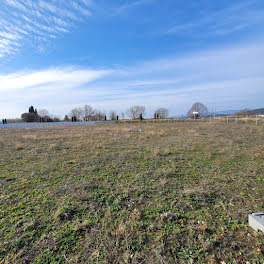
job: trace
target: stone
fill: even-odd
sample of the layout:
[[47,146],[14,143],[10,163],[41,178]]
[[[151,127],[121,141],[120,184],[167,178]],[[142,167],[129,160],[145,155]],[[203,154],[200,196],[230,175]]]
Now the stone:
[[251,214],[248,216],[249,226],[250,226],[256,231],[260,231],[264,232],[264,212],[259,212],[261,213],[255,213]]
[[160,216],[162,220],[172,220],[177,218],[175,214],[170,212],[167,212],[165,213]]

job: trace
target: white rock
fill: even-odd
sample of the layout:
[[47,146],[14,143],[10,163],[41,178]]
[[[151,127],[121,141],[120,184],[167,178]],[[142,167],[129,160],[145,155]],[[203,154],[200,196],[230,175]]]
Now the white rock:
[[256,231],[260,231],[264,232],[264,212],[259,212],[261,213],[254,213],[248,216],[249,226],[250,226]]

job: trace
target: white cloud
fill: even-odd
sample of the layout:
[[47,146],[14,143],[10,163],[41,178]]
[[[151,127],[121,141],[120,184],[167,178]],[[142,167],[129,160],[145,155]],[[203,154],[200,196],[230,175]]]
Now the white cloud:
[[148,4],[154,1],[152,0],[133,0],[135,1],[131,1],[124,4],[120,6],[119,7],[114,9],[113,15],[117,15],[129,9],[137,7],[145,4]]
[[56,13],[58,10],[56,6],[45,1],[39,1],[38,3],[40,8],[44,9],[53,13]]
[[[172,115],[185,113],[193,101],[203,101],[210,109],[215,107],[219,110],[228,109],[263,107],[264,89],[264,69],[263,65],[264,57],[264,43],[260,40],[258,43],[241,45],[204,51],[179,57],[173,57],[144,62],[140,63],[134,67],[125,67],[118,69],[95,70],[72,67],[61,67],[37,71],[26,71],[0,76],[0,88],[1,94],[0,103],[2,116],[19,116],[30,104],[40,108],[46,107],[58,114],[63,115],[69,111],[68,107],[88,103],[106,110],[116,109],[118,111],[125,111],[129,105],[138,104],[144,104],[150,112],[156,107],[161,106],[168,107]],[[6,106],[2,108],[5,102],[9,102]]]
[[4,32],[0,32],[0,37],[2,37],[6,39],[17,40],[21,38],[18,34],[14,34],[6,32],[2,31]]
[[81,2],[85,5],[89,7],[94,5],[94,4],[93,0],[81,0]]
[[26,6],[19,1],[13,0],[4,0],[4,2],[5,2],[9,5],[17,9],[20,9],[22,11],[27,11],[27,10]]
[[79,86],[85,83],[89,83],[110,73],[109,71],[82,69],[78,69],[70,67],[66,68],[56,68],[40,71],[19,72],[12,74],[0,76],[0,92],[4,92],[6,91],[10,92],[15,90],[17,92],[30,88],[34,88],[41,86],[49,86],[53,88],[53,84],[57,87],[60,86],[64,87],[65,85],[73,87]]
[[222,9],[213,12],[207,9],[203,10],[200,10],[199,14],[200,14],[199,18],[195,19],[191,18],[185,23],[179,21],[172,27],[166,33],[173,34],[191,34],[194,36],[199,36],[207,34],[224,35],[232,33],[246,29],[254,26],[263,24],[264,20],[264,11],[255,6],[255,1],[247,1],[238,4],[234,4]]
[[86,16],[90,16],[92,15],[91,11],[81,6],[77,3],[73,1],[72,2],[72,6],[73,6],[75,10],[79,11],[80,13]]
[[[38,49],[40,45],[45,46],[46,43],[55,38],[70,31],[77,22],[83,21],[88,17],[92,15],[91,11],[87,8],[93,3],[88,0],[84,0],[82,5],[76,0],[60,2],[62,1],[50,1],[38,0],[34,1],[28,0],[4,0],[1,4],[0,17],[0,42],[5,46],[1,46],[1,55],[4,56],[13,54],[23,47],[25,43],[35,45]],[[10,45],[21,47],[18,49],[14,49],[10,48]]]

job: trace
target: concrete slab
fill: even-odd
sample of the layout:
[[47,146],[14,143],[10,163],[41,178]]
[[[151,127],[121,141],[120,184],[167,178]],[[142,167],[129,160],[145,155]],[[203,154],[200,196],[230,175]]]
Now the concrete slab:
[[248,216],[249,226],[250,226],[256,231],[260,231],[264,232],[264,212],[259,212],[261,213],[255,213],[251,214]]

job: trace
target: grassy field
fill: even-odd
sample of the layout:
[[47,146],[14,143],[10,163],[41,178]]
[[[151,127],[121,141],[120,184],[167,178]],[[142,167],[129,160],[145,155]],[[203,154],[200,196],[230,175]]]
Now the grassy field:
[[[118,124],[101,126],[7,129],[0,129],[0,263],[139,263],[264,263],[264,235],[253,231],[247,224],[248,213],[264,211],[264,125],[225,123],[182,122],[170,124],[163,123],[151,124]],[[162,219],[160,215],[166,212],[174,213],[176,217],[171,219]]]

